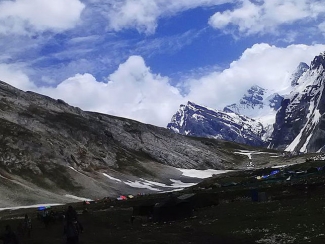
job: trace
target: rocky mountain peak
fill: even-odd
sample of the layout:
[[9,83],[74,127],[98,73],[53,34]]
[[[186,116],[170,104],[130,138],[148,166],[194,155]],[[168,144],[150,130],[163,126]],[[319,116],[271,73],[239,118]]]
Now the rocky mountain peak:
[[325,68],[325,52],[324,52],[322,53],[314,58],[314,59],[311,63],[311,67],[310,65],[311,70],[319,70],[317,69],[322,68],[323,71]]
[[281,109],[277,113],[272,136],[272,143],[274,148],[281,149],[288,151],[309,152],[324,151],[325,139],[325,129],[323,117],[325,110],[325,90],[324,84],[325,80],[324,76],[325,58],[325,53],[322,53],[314,58],[308,70],[302,74],[293,90],[283,102]]
[[266,91],[265,89],[259,86],[255,85],[253,86],[247,90],[247,92],[240,101],[240,104],[251,106],[253,107],[258,106],[263,106],[263,97]]
[[293,86],[293,87],[298,85],[298,81],[303,74],[309,69],[309,67],[306,63],[302,62],[301,61],[293,74],[292,74],[290,79],[291,81],[291,86]]
[[260,137],[264,134],[264,130],[262,124],[255,120],[245,116],[237,114],[231,111],[227,112],[213,109],[190,102],[185,105],[181,105],[180,108],[172,118],[171,122],[167,126],[167,128],[181,134],[186,135],[219,139],[257,146],[261,146],[265,144]]
[[269,106],[276,111],[281,107],[281,104],[283,100],[283,96],[282,96],[277,93],[272,94],[268,99],[267,99],[269,103]]

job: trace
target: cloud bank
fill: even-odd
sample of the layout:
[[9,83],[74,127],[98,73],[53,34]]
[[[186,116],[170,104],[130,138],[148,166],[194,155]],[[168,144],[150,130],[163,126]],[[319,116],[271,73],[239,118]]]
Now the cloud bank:
[[268,89],[276,91],[283,89],[290,85],[288,78],[301,61],[310,63],[314,56],[325,50],[325,45],[292,45],[282,48],[261,43],[245,50],[238,60],[232,62],[228,68],[220,72],[212,71],[207,75],[197,78],[189,79],[184,82],[188,92],[184,95],[179,88],[172,86],[169,78],[152,72],[141,56],[131,56],[124,63],[120,64],[117,70],[108,76],[106,81],[99,81],[90,73],[78,74],[63,81],[55,87],[38,87],[29,80],[27,76],[16,67],[0,65],[0,74],[7,74],[3,80],[23,90],[32,90],[56,98],[62,99],[72,105],[77,106],[85,110],[96,111],[133,119],[143,122],[165,127],[181,103],[185,103],[189,100],[193,102],[214,108],[221,109],[225,106],[237,101],[251,85],[255,84]]
[[[292,24],[299,21],[312,22],[319,22],[319,20],[325,16],[325,7],[324,3],[320,1],[304,0],[266,0],[262,1],[240,0],[234,10],[227,10],[223,12],[217,12],[210,18],[209,23],[212,27],[225,31],[229,31],[231,29],[245,35],[270,33],[275,33],[279,27]],[[323,28],[320,25],[320,30]]]
[[179,12],[185,11],[191,9],[204,6],[211,6],[220,5],[227,2],[234,2],[231,0],[161,0],[136,0],[138,1],[130,0],[114,0],[110,5],[106,13],[109,21],[109,27],[115,31],[119,31],[126,28],[136,28],[140,32],[148,34],[154,33],[157,26],[158,19],[164,17],[174,15]]
[[34,33],[48,30],[55,31],[63,31],[74,27],[79,22],[81,13],[86,6],[78,0],[18,0],[12,1],[6,0],[0,2],[0,34],[11,34],[30,35]]

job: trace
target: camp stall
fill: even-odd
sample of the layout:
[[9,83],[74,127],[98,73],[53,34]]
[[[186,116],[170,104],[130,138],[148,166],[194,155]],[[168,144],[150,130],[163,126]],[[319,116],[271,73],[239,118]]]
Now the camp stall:
[[153,221],[156,222],[160,222],[158,223],[176,220],[190,217],[192,216],[193,208],[190,202],[186,200],[181,200],[174,196],[169,197],[163,201],[155,205],[153,211]]
[[48,214],[48,212],[51,208],[51,206],[39,206],[37,209],[37,219],[41,219]]
[[216,193],[208,192],[210,193],[201,192],[203,193],[197,193],[185,194],[178,197],[179,200],[184,200],[190,202],[190,203],[194,210],[195,209],[202,208],[211,206],[215,206],[219,204],[219,195]]
[[139,205],[135,206],[133,206],[133,211],[132,215],[135,216],[147,216],[148,218],[152,216],[153,215],[154,207],[157,202],[155,199],[150,199],[152,200],[148,200]]

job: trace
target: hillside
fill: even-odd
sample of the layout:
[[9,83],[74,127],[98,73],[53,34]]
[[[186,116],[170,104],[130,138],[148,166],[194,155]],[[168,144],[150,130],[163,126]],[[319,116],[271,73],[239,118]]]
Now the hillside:
[[[200,177],[187,176],[177,168],[198,169],[213,169],[217,170],[245,168],[250,159],[247,155],[239,150],[246,150],[257,151],[258,149],[238,144],[212,139],[188,137],[176,134],[166,129],[104,114],[83,111],[78,108],[70,106],[61,100],[55,100],[48,97],[31,92],[23,92],[1,81],[0,86],[0,128],[1,132],[0,141],[0,172],[1,182],[0,191],[1,197],[0,206],[23,205],[39,203],[56,203],[73,201],[69,195],[90,198],[97,198],[122,194],[131,194],[157,192],[177,190],[190,186],[200,181]],[[256,168],[261,164],[282,164],[281,155],[276,156],[277,152],[272,151],[273,155],[266,152],[260,160],[257,153]]]

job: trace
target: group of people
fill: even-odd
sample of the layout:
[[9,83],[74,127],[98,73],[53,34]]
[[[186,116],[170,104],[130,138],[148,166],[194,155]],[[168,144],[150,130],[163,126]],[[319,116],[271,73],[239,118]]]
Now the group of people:
[[[79,234],[83,232],[83,227],[79,221],[78,218],[76,210],[71,206],[69,206],[65,214],[64,236],[65,235],[66,237],[66,243],[69,244],[78,244],[79,242]],[[12,229],[10,225],[6,225],[4,233],[0,235],[0,241],[1,241],[5,244],[18,244],[19,242],[18,238],[14,231]],[[22,236],[26,236],[29,238],[31,237],[32,227],[32,222],[30,217],[26,214],[23,223],[22,221],[22,226],[20,225],[19,231]]]

